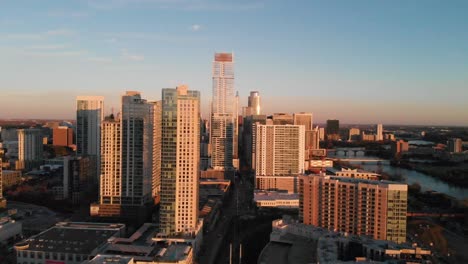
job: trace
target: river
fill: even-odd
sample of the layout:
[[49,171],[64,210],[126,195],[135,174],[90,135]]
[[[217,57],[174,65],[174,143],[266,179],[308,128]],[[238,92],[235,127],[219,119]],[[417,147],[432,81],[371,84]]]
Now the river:
[[[397,175],[401,175],[404,181],[408,184],[418,183],[423,191],[431,190],[446,194],[461,200],[468,198],[468,188],[464,188],[452,185],[426,174],[416,171],[398,167],[395,167],[388,164],[378,165],[376,164],[362,165],[361,162],[356,162],[355,164],[361,165],[364,170],[375,172],[382,171],[392,176]],[[336,158],[351,159],[355,158],[359,159],[364,157],[363,155],[358,155],[357,157],[349,156],[351,157],[339,155],[337,156],[330,156],[330,158]],[[379,159],[378,157],[364,156],[367,158],[375,159]],[[349,163],[354,163],[352,161]]]

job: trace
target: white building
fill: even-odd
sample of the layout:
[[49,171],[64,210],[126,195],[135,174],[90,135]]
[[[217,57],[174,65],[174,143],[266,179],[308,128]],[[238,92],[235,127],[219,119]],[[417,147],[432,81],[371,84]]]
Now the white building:
[[162,128],[161,177],[160,226],[161,233],[171,236],[180,232],[194,232],[198,227],[198,206],[200,150],[200,92],[189,90],[187,86],[180,86],[175,89],[162,89]]
[[234,98],[234,58],[232,53],[216,53],[213,65],[213,96],[212,100],[210,134],[211,154],[211,163],[213,168],[217,170],[231,170],[233,166],[232,161],[234,130],[234,109],[235,105]]
[[305,131],[304,126],[300,125],[265,125],[257,124],[256,126],[255,163],[256,175],[271,176],[299,174],[304,173]]
[[377,130],[376,137],[376,141],[382,141],[384,139],[383,136],[383,125],[381,124],[377,124]]

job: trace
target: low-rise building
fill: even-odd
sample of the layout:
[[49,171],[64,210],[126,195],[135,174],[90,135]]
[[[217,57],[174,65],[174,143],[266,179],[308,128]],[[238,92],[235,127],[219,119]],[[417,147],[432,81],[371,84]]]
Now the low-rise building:
[[362,170],[358,169],[342,168],[341,171],[336,171],[334,175],[339,176],[353,178],[370,180],[379,180],[380,176],[380,174],[375,173]]
[[258,208],[273,208],[294,209],[299,209],[299,194],[295,193],[289,193],[270,191],[254,191],[254,202]]
[[21,171],[7,170],[3,170],[2,175],[2,183],[3,189],[9,188],[22,182],[22,173]]
[[320,263],[348,263],[352,262],[367,263],[428,263],[431,255],[431,251],[407,244],[399,244],[389,241],[377,240],[364,236],[358,236],[336,232],[319,227],[302,224],[287,218],[272,221],[272,232],[270,235],[270,241],[261,252],[258,261],[259,264],[297,264]]
[[17,238],[22,234],[22,224],[8,217],[4,217],[0,218],[0,245],[3,244],[7,244],[13,241]]
[[116,237],[120,237],[124,234],[125,228],[125,224],[90,223],[71,222],[60,222],[54,226],[40,233],[18,243],[14,246],[18,264],[29,263],[50,263],[73,264],[81,264],[83,261],[91,259],[99,253],[107,243],[110,238]]
[[[101,255],[112,256],[122,259],[119,255],[133,258],[134,263],[141,264],[192,264],[200,243],[197,236],[190,236],[174,238],[170,238],[164,237],[159,234],[157,225],[150,223],[144,223],[130,238],[115,238],[109,239],[107,243],[100,252]],[[87,262],[90,263],[104,263],[102,262]],[[201,235],[202,232],[196,233]],[[129,262],[122,262],[126,264]],[[129,259],[123,259],[125,261]]]

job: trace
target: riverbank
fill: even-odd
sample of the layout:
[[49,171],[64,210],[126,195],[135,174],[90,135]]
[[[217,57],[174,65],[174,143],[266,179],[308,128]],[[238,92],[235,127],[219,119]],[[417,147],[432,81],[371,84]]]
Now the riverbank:
[[468,189],[468,163],[452,164],[448,165],[436,163],[414,163],[406,161],[402,161],[397,163],[392,161],[391,165],[397,167],[403,168],[420,172],[428,175],[451,185],[463,187]]

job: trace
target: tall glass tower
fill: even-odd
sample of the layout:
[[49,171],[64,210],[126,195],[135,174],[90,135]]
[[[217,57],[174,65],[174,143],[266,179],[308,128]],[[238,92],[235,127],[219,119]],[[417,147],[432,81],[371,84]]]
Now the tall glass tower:
[[211,115],[211,129],[210,133],[211,153],[211,161],[212,167],[216,170],[230,170],[233,166],[232,162],[233,156],[234,118],[234,110],[235,106],[234,93],[234,59],[232,53],[216,53],[213,64],[213,93]]

